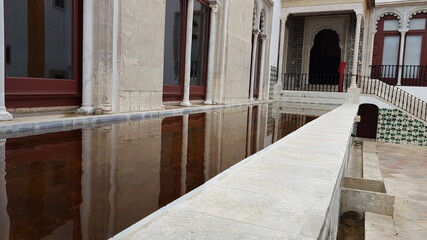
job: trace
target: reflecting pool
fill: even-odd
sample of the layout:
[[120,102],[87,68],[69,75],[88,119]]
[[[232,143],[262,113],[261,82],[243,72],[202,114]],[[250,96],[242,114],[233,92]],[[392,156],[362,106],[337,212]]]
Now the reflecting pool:
[[0,239],[107,239],[207,181],[219,173],[245,158],[269,145],[317,117],[286,114],[277,114],[273,117],[271,104],[246,107],[230,108],[195,114],[163,118],[150,119],[87,127],[81,129],[0,140]]

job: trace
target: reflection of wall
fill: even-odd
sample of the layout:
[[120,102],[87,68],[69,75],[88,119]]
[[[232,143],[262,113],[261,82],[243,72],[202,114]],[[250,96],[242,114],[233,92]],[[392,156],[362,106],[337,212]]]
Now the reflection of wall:
[[246,144],[241,143],[246,143],[247,137],[247,128],[248,108],[234,108],[232,109],[224,109],[223,114],[222,124],[219,130],[222,134],[221,139],[221,153],[220,158],[221,163],[220,167],[221,171],[226,169],[233,165],[237,162],[245,158],[246,154]]
[[136,222],[158,209],[158,201],[160,190],[160,179],[159,175],[160,169],[161,134],[161,125],[162,119],[154,119],[147,121],[141,121],[121,124],[117,126],[119,138],[116,144],[117,148],[116,157],[116,168],[115,172],[116,182],[116,191],[115,204],[116,208],[115,225],[114,231],[118,232],[126,228],[131,224]]
[[5,30],[8,34],[5,35],[6,45],[11,45],[11,64],[6,64],[6,76],[27,76],[28,58],[28,28],[27,1],[5,1],[5,8],[9,9],[5,13],[5,22],[8,24],[5,24]]

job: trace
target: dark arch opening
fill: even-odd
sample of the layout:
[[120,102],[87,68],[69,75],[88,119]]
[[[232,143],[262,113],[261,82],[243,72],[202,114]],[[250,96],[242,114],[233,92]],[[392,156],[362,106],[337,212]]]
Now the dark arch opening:
[[339,77],[337,73],[341,58],[341,50],[339,46],[339,38],[338,34],[334,31],[329,29],[325,29],[317,33],[316,38],[315,36],[314,44],[310,52],[310,62],[309,71],[310,75],[309,84],[330,84],[334,85],[338,84]]
[[361,104],[359,107],[358,114],[361,118],[360,124],[358,122],[357,137],[376,139],[377,133],[377,129],[379,110],[378,106],[377,106],[373,104]]

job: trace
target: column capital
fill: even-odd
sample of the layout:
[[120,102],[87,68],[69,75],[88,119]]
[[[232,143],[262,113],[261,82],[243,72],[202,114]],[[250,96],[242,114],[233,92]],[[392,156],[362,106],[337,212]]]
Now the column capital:
[[260,34],[260,30],[258,29],[253,29],[252,31],[253,35],[257,36],[256,37]]
[[364,16],[363,11],[364,10],[358,9],[354,9],[354,11],[356,15],[356,16],[359,20],[360,17],[360,19]]
[[218,12],[219,8],[219,3],[215,0],[211,1],[209,1],[209,6],[211,9],[213,14],[214,13],[216,14]]
[[399,29],[399,32],[402,34],[400,35],[405,35],[409,30],[410,29]]
[[266,34],[262,32],[259,34],[259,37],[264,40],[267,38],[267,34]]

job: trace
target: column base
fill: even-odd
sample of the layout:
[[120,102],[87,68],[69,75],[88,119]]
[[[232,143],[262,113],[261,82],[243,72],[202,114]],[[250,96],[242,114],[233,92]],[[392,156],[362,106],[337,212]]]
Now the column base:
[[188,101],[184,101],[180,103],[181,106],[190,107],[192,104]]
[[0,109],[0,121],[9,121],[13,119],[13,115],[6,111],[5,107],[4,109]]
[[208,99],[210,100],[207,100],[203,103],[206,105],[213,105],[213,104],[212,100]]
[[347,103],[358,104],[359,104],[360,100],[360,97],[361,89],[356,87],[349,87],[347,93]]
[[77,110],[76,113],[81,114],[92,114],[96,111],[95,110],[92,106],[83,106]]
[[249,100],[250,102],[254,102],[255,101],[254,98],[250,98]]

